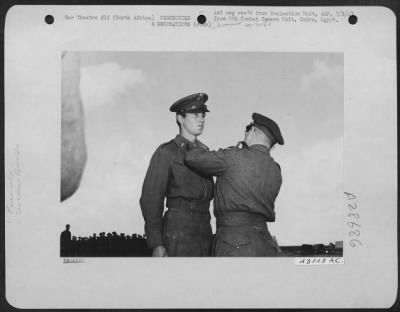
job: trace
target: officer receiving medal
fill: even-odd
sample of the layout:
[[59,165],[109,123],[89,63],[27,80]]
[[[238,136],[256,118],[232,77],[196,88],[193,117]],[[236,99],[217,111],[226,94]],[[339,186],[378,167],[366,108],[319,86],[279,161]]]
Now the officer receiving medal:
[[[206,103],[209,97],[204,93],[197,93],[185,97],[172,104],[170,111],[176,113],[176,119],[179,129],[179,134],[172,140],[159,146],[152,156],[143,184],[140,204],[145,223],[145,229],[148,247],[153,249],[153,256],[158,257],[176,256],[180,257],[209,256],[212,242],[211,218],[209,210],[210,202],[213,197],[213,180],[211,176],[205,176],[186,166],[184,162],[184,154],[189,145],[193,147],[199,147],[203,150],[208,150],[206,146],[196,138],[203,133],[206,113],[209,112]],[[164,201],[167,210],[164,214]]]

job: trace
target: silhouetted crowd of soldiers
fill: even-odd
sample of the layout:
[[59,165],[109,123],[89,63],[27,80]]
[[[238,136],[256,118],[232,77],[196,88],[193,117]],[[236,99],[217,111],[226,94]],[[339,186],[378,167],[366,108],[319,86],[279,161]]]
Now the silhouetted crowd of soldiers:
[[61,257],[146,257],[151,256],[151,249],[148,248],[146,244],[146,239],[145,235],[136,234],[128,235],[121,233],[119,234],[115,232],[109,233],[102,232],[97,235],[95,232],[91,237],[71,236],[70,227],[68,224],[66,230],[61,233],[60,240],[60,253]]
[[[95,232],[91,237],[72,236],[70,230],[70,225],[66,224],[66,230],[61,233],[60,240],[60,253],[61,257],[152,257],[152,250],[147,247],[146,240],[146,236],[138,234],[126,235],[123,233],[118,234],[115,232],[109,233],[101,232],[98,236]],[[284,257],[292,257],[296,256],[300,257],[311,256],[343,256],[343,242],[339,240],[338,245],[331,243],[328,245],[318,244],[312,245],[308,244],[304,244],[300,246],[281,246],[279,256]]]

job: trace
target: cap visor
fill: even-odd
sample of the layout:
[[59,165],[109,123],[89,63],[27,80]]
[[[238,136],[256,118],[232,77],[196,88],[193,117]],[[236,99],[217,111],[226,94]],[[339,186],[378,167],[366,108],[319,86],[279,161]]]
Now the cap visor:
[[197,113],[208,112],[210,111],[206,108],[198,108],[194,109],[190,110],[191,109],[184,111],[187,113]]

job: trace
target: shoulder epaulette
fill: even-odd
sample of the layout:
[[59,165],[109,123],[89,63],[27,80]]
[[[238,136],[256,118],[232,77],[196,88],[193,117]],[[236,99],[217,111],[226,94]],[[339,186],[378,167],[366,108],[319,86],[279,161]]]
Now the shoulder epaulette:
[[174,139],[171,140],[160,145],[159,148],[161,148],[161,149],[174,142]]

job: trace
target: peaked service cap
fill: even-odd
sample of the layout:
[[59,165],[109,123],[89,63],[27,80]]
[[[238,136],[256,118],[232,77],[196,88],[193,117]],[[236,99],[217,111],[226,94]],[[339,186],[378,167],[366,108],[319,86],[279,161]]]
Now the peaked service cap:
[[210,112],[205,104],[208,99],[208,95],[205,93],[196,93],[191,95],[190,95],[180,99],[171,105],[170,110],[171,112],[182,113],[206,112]]
[[284,140],[281,133],[280,129],[276,122],[269,118],[263,115],[257,113],[253,113],[252,116],[253,121],[254,119],[254,125],[262,131],[268,136],[268,134],[271,134],[276,140],[278,144],[282,145],[284,144]]

